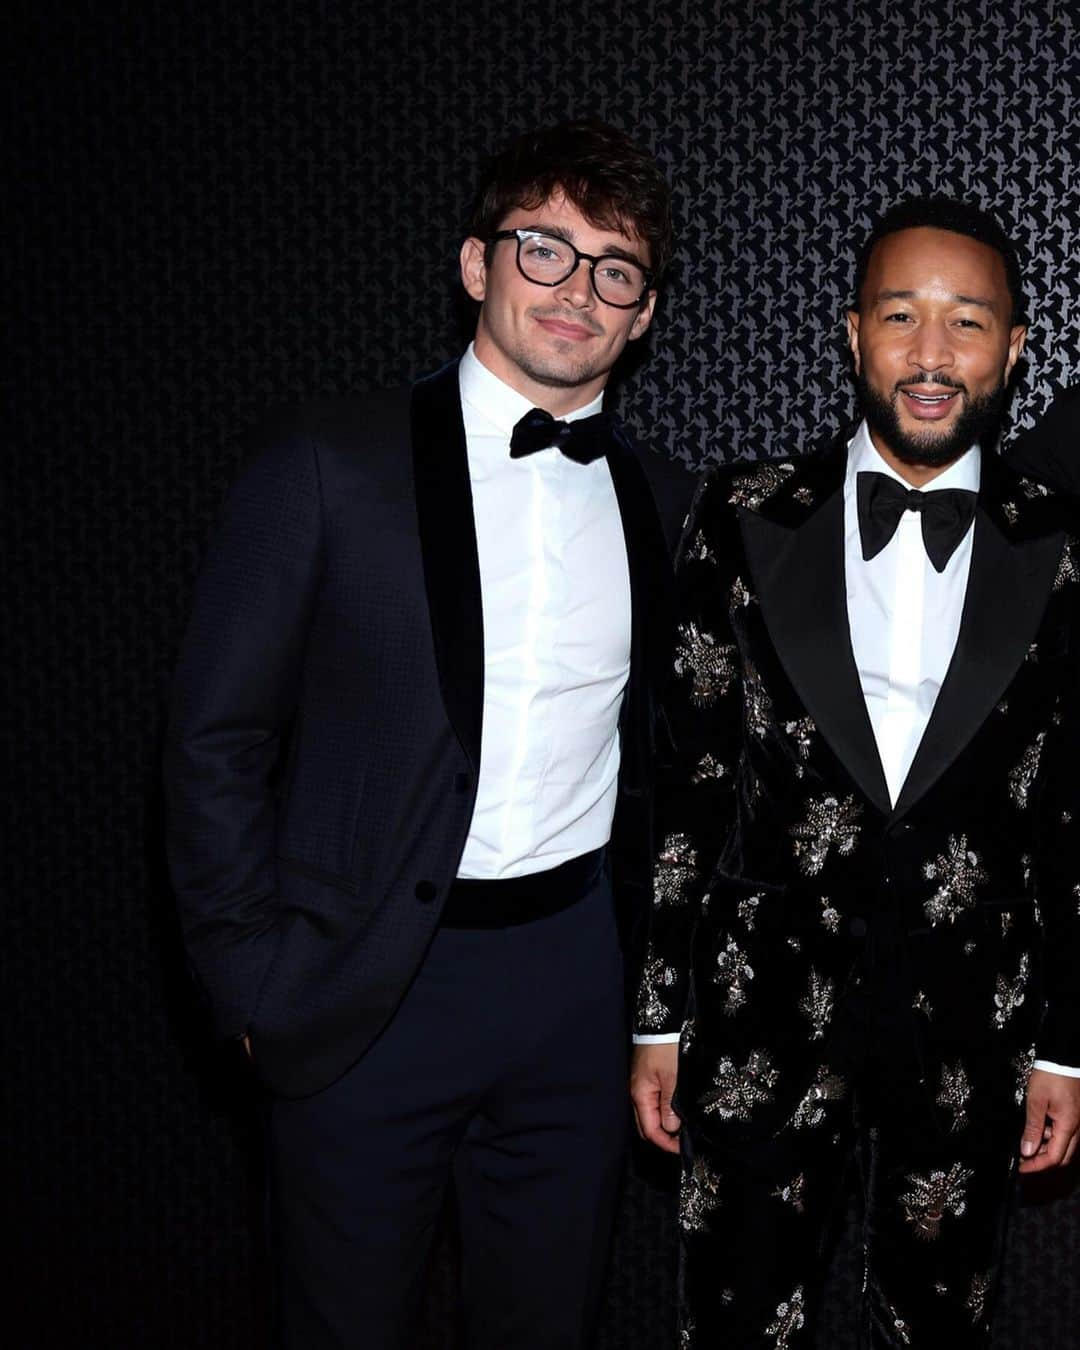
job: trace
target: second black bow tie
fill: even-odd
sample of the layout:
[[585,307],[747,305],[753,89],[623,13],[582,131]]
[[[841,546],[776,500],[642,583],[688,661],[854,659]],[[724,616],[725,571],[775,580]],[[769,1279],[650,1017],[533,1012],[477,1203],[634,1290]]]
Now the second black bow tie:
[[923,491],[908,488],[890,476],[874,472],[858,472],[857,477],[857,506],[863,559],[868,561],[882,551],[893,537],[905,510],[920,511],[923,542],[928,558],[937,572],[941,573],[972,523],[977,497],[974,491],[954,488]]
[[588,464],[604,456],[612,447],[614,422],[609,414],[600,413],[571,422],[556,420],[548,412],[534,407],[520,419],[513,429],[510,444],[511,458],[519,458],[553,447],[577,463]]

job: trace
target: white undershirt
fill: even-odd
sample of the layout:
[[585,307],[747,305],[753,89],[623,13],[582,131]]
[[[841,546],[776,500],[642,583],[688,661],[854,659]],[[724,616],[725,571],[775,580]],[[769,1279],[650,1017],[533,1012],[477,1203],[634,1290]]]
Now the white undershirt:
[[[893,806],[896,802],[931,715],[957,642],[971,561],[973,529],[969,528],[940,574],[933,568],[923,544],[920,512],[905,510],[890,542],[870,561],[863,560],[857,510],[856,477],[866,471],[881,473],[909,489],[910,485],[878,455],[863,421],[850,444],[844,487],[844,540],[847,609],[853,654]],[[981,461],[978,447],[973,447],[926,486],[928,491],[951,488],[979,491]]]
[[[483,606],[484,678],[481,758],[476,802],[458,876],[483,879],[519,876],[548,869],[606,844],[610,838],[620,757],[618,718],[629,671],[631,603],[625,540],[616,496],[606,458],[581,466],[553,448],[514,460],[508,455],[512,428],[534,405],[491,373],[469,347],[460,364],[460,388],[473,501]],[[600,412],[602,396],[562,418],[571,421]]]
[[[930,718],[956,646],[970,569],[974,531],[970,527],[940,574],[933,568],[922,541],[921,514],[906,509],[891,540],[872,560],[863,560],[858,520],[856,475],[868,471],[886,474],[907,488],[911,486],[879,456],[864,421],[849,444],[844,489],[844,544],[847,611],[853,654],[892,804],[896,802]],[[927,491],[951,488],[979,491],[982,452],[975,445],[926,486]],[[1080,1070],[1036,1059],[1036,1067],[1078,1078]],[[679,1038],[673,1034],[634,1036],[639,1043],[672,1041]]]

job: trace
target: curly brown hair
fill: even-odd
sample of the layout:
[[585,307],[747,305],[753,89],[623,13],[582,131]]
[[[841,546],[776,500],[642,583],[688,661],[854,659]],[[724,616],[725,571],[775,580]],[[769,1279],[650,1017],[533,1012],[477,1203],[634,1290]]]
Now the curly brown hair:
[[671,192],[668,184],[654,157],[632,141],[626,133],[598,119],[576,119],[522,133],[492,158],[471,210],[466,229],[468,235],[488,242],[509,213],[518,208],[534,209],[561,191],[592,225],[635,235],[648,245],[650,271],[658,280],[670,261],[672,249]]

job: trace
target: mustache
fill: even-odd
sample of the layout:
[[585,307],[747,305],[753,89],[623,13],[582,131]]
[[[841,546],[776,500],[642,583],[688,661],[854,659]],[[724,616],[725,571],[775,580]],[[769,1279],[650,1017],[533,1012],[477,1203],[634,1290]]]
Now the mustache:
[[967,387],[963,382],[943,371],[935,371],[927,372],[920,369],[917,376],[910,377],[896,382],[894,386],[894,392],[924,384],[956,389],[967,393]]

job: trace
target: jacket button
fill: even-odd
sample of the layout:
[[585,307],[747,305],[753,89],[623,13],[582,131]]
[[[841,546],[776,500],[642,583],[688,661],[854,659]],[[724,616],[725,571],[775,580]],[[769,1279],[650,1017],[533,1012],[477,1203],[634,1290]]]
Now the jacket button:
[[453,786],[456,793],[463,794],[469,790],[470,784],[470,778],[468,774],[463,772],[455,773]]
[[416,898],[423,903],[431,903],[435,898],[437,894],[437,888],[430,880],[423,880],[417,883],[414,893]]

